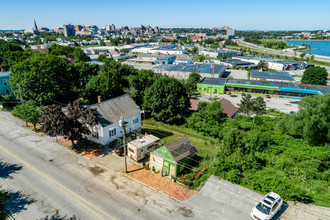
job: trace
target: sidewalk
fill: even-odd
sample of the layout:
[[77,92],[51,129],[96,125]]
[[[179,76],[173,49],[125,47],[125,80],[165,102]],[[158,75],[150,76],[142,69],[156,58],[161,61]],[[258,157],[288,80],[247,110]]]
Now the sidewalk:
[[[164,193],[177,200],[182,201],[186,200],[192,196],[196,194],[196,191],[188,189],[182,186],[177,183],[173,182],[167,177],[163,177],[159,174],[153,174],[150,170],[146,170],[141,167],[137,165],[133,165],[128,167],[128,172],[126,175],[137,180],[158,190]],[[122,169],[121,172],[124,172],[124,169]]]

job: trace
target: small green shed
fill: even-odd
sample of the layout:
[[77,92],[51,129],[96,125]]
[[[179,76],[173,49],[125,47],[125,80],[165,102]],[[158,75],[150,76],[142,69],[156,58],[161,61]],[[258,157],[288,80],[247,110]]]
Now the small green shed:
[[150,160],[149,164],[151,169],[155,168],[156,171],[162,172],[166,175],[173,176],[177,176],[179,172],[183,170],[186,164],[188,164],[192,161],[192,157],[193,157],[197,154],[197,150],[192,144],[187,137],[185,137],[177,141],[167,144],[151,152],[150,156]]

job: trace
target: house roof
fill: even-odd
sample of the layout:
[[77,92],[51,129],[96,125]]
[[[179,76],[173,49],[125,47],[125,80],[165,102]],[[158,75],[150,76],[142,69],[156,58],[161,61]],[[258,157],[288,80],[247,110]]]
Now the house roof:
[[172,156],[175,161],[177,162],[181,162],[190,157],[198,153],[196,149],[192,144],[187,137],[185,137],[179,140],[165,145],[167,149]]
[[221,104],[224,113],[228,115],[227,116],[231,118],[238,110],[239,109],[235,106],[228,100],[224,98],[222,98],[218,100]]
[[141,111],[134,101],[130,98],[128,94],[126,94],[119,96],[90,106],[91,108],[95,108],[97,110],[99,123],[104,127],[105,127],[120,120],[120,117],[124,116],[126,118],[140,113]]

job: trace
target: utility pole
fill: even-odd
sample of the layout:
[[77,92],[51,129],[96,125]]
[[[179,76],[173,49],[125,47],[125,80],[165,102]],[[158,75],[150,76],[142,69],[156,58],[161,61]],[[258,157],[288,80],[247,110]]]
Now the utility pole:
[[122,116],[119,122],[119,126],[122,127],[123,131],[123,143],[124,151],[125,167],[125,173],[127,173],[127,157],[126,159],[127,151],[126,145],[125,134],[125,124],[124,117]]
[[214,75],[215,67],[215,63],[213,63],[213,71],[212,78],[212,82],[210,86],[210,100],[211,98],[211,92],[212,84],[214,81]]

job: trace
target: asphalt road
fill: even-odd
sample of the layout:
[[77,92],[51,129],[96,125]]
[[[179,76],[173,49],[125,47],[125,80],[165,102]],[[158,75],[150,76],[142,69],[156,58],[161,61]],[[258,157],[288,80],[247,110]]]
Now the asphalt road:
[[[50,218],[58,213],[62,217],[77,219],[171,219],[178,206],[177,202],[153,190],[139,184],[119,174],[102,169],[89,160],[74,154],[68,150],[45,139],[25,129],[4,120],[0,118],[0,184],[4,190],[9,190],[13,198],[9,204],[13,211],[13,219],[41,219]],[[186,218],[177,213],[176,217]]]
[[[269,54],[285,56],[291,57],[295,57],[295,56],[294,52],[287,51],[283,51],[267,48],[262,47],[251,43],[246,42],[241,39],[236,39],[235,42],[241,45],[255,50],[259,52],[269,53]],[[322,56],[318,55],[314,55],[314,59],[320,61],[326,62],[330,62],[330,57]],[[300,57],[300,54],[302,54],[302,52],[296,52],[296,57]],[[263,52],[266,50],[268,52]]]

